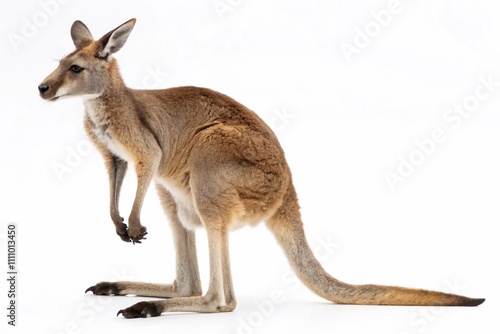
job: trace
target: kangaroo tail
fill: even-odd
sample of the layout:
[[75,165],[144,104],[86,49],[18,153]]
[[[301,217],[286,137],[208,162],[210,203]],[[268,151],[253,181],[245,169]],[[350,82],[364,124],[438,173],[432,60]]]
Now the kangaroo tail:
[[464,297],[459,295],[427,290],[369,284],[365,285],[354,285],[343,282],[334,278],[327,273],[315,257],[306,240],[294,191],[287,195],[282,206],[266,224],[282,247],[292,268],[303,283],[311,290],[319,296],[336,303],[343,304],[378,305],[409,305],[432,306],[476,306],[482,304],[485,299]]

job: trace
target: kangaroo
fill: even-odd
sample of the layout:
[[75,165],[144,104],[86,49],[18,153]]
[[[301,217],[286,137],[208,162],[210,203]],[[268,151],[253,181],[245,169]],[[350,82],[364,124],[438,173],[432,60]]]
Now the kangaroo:
[[[478,306],[486,299],[472,298],[434,291],[393,286],[347,284],[330,276],[315,257],[306,240],[297,197],[284,153],[273,131],[252,111],[232,98],[210,89],[194,87],[180,87],[158,90],[139,90],[128,88],[123,81],[113,54],[123,48],[137,20],[132,18],[96,41],[84,23],[77,21],[71,26],[71,34],[76,50],[61,60],[59,65],[38,87],[41,98],[50,101],[76,96],[83,98],[85,106],[84,129],[102,155],[109,175],[110,213],[117,234],[125,242],[140,243],[148,233],[140,220],[141,207],[148,187],[153,180],[173,232],[176,255],[176,277],[172,284],[157,284],[125,281],[121,282],[100,282],[84,291],[99,295],[133,295],[164,298],[156,301],[140,302],[117,312],[125,318],[154,317],[166,312],[229,312],[236,308],[236,300],[232,283],[227,235],[231,230],[247,225],[255,225],[263,221],[281,246],[291,266],[301,281],[318,296],[339,304],[468,306]],[[208,289],[203,296],[198,268],[194,230],[201,227],[206,230],[209,246],[210,275]],[[120,215],[118,207],[121,186],[129,164],[133,166],[137,176],[137,188],[127,226]]]

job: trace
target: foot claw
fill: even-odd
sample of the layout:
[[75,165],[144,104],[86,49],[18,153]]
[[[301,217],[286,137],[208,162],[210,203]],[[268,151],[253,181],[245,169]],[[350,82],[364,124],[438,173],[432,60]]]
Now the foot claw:
[[92,286],[90,287],[85,290],[85,294],[87,294],[87,292],[91,291],[94,295],[95,293],[95,286]]
[[85,292],[86,293],[90,291],[95,295],[119,295],[122,290],[123,289],[119,287],[117,283],[111,282],[101,282],[93,286],[89,287]]

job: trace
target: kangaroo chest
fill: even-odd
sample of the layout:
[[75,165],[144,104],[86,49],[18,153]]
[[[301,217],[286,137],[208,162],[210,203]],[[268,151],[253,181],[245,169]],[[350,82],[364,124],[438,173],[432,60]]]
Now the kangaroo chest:
[[114,130],[110,121],[105,115],[103,108],[96,102],[87,102],[85,111],[92,124],[90,131],[94,134],[99,143],[107,148],[111,153],[128,162],[132,163],[134,162],[132,156],[126,146],[116,138],[118,137],[113,134]]

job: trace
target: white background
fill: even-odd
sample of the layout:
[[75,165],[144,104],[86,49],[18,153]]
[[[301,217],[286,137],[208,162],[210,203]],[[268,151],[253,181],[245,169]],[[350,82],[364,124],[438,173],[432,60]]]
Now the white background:
[[[5,278],[0,285],[0,332],[16,333],[306,333],[457,333],[492,332],[499,329],[495,318],[500,310],[498,279],[499,236],[494,227],[500,220],[500,38],[499,3],[491,1],[432,0],[391,2],[387,1],[212,0],[178,1],[10,0],[1,2],[0,217],[0,268],[6,268],[6,233],[8,221],[18,223],[18,328],[6,326],[7,287]],[[205,86],[226,93],[251,108],[274,128],[287,154],[300,200],[307,236],[328,272],[346,282],[389,284],[435,289],[488,298],[479,308],[438,308],[341,306],[324,301],[296,282],[282,253],[264,226],[236,230],[230,238],[233,278],[239,307],[227,314],[169,314],[153,319],[128,320],[115,316],[116,312],[145,298],[135,297],[99,297],[84,294],[85,288],[102,280],[134,280],[170,283],[174,277],[174,257],[170,232],[153,188],[148,192],[141,219],[148,228],[148,238],[141,246],[124,243],[116,236],[108,212],[108,184],[101,157],[90,145],[82,131],[83,104],[78,99],[49,103],[38,98],[37,86],[57,65],[57,60],[74,49],[68,32],[73,20],[82,19],[97,38],[134,16],[139,20],[125,47],[117,55],[127,85],[137,88],[156,88],[183,85]],[[122,216],[128,216],[136,183],[133,171],[127,177],[121,205]],[[197,233],[199,260],[205,289],[208,278],[206,239],[202,230]],[[405,174],[391,190],[386,173],[399,173]],[[441,134],[438,143],[428,143],[436,131]],[[470,109],[461,116],[453,111]],[[351,46],[357,53],[342,52]],[[487,88],[480,80],[493,82]]]

